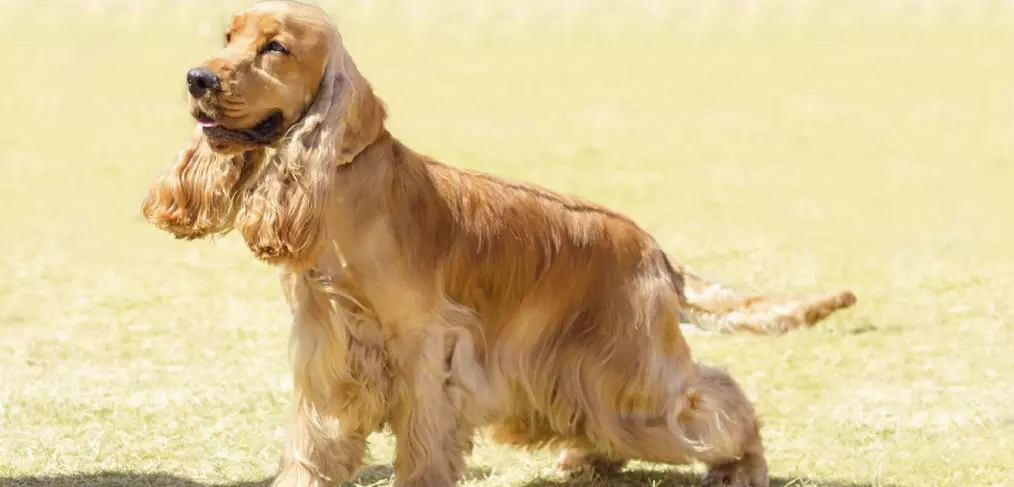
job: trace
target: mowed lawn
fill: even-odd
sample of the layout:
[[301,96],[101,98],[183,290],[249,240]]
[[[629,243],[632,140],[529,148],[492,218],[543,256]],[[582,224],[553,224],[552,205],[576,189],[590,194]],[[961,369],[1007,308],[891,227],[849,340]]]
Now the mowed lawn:
[[[853,288],[859,305],[817,327],[780,337],[687,335],[697,359],[728,368],[744,385],[763,417],[773,484],[780,486],[1014,486],[1014,4],[997,2],[708,2],[681,0],[498,2],[379,0],[326,2],[359,66],[389,105],[391,130],[413,148],[449,163],[525,180],[592,199],[628,214],[650,231],[675,258],[709,277],[757,292],[800,292]],[[191,130],[185,107],[184,72],[217,49],[228,14],[248,2],[71,0],[39,2],[16,0],[0,4],[0,381],[0,487],[266,485],[276,468],[290,387],[287,360],[287,318],[274,269],[255,261],[235,235],[213,242],[180,243],[143,221],[138,208],[146,188]],[[465,485],[565,487],[549,470],[556,452],[527,453],[479,443]],[[569,485],[696,485],[703,468],[635,464],[621,478],[581,480]],[[356,483],[375,487],[391,484],[392,439],[376,435],[371,466]]]

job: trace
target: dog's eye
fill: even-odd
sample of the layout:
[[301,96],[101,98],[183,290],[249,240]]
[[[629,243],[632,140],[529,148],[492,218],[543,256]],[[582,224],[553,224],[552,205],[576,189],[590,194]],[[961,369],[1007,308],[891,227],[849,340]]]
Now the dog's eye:
[[262,48],[262,52],[273,52],[280,53],[284,54],[289,52],[280,43],[276,41],[272,41]]

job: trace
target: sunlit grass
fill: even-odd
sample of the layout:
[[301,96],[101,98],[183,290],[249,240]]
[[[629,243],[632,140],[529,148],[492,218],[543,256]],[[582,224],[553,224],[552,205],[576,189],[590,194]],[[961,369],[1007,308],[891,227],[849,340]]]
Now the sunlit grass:
[[[995,2],[771,3],[750,11],[728,3],[640,0],[633,2],[405,2],[328,2],[358,63],[390,107],[392,131],[414,148],[450,163],[526,180],[592,199],[632,215],[678,259],[710,277],[766,292],[853,288],[860,305],[817,328],[778,338],[690,336],[697,357],[729,368],[742,382],[764,416],[772,474],[778,485],[1000,486],[1014,483],[1014,309],[1014,62],[1014,11]],[[0,8],[4,71],[0,81],[0,338],[0,478],[0,485],[195,485],[265,481],[275,470],[289,391],[286,356],[287,321],[274,270],[256,262],[233,235],[215,243],[179,243],[141,220],[138,204],[149,181],[168,162],[189,131],[182,79],[186,69],[217,48],[227,13],[241,2],[75,0],[63,2],[6,2]],[[474,453],[468,484],[549,487],[552,452],[531,455],[484,444]],[[594,482],[620,485],[693,484],[700,469],[637,465],[622,479]],[[372,468],[357,483],[388,485],[391,439],[377,435]]]

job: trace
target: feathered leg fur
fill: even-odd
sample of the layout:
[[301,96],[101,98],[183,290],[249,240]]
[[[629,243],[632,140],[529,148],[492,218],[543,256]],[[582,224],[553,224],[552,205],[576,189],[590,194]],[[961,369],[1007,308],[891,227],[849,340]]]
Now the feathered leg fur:
[[708,472],[702,482],[703,487],[726,485],[733,487],[765,487],[769,486],[767,465],[760,433],[761,422],[755,413],[751,403],[734,380],[725,371],[698,364],[697,376],[677,399],[667,420],[647,421],[637,424],[625,424],[621,438],[611,438],[608,444],[573,446],[563,449],[556,463],[557,471],[572,475],[579,475],[589,472],[599,475],[613,474],[622,469],[628,458],[674,464],[684,464],[695,460],[709,465]]
[[390,345],[393,367],[396,372],[393,387],[391,426],[396,439],[394,466],[397,486],[452,486],[459,480],[466,467],[465,455],[471,451],[474,428],[482,422],[490,390],[476,356],[475,317],[471,312],[446,300],[437,300],[441,303],[432,312],[404,314],[423,318],[410,321],[395,321],[384,325],[391,329],[400,330]]
[[297,275],[287,272],[283,278],[294,317],[290,348],[293,363],[294,387],[292,414],[286,435],[280,473],[273,485],[291,487],[330,486],[350,480],[359,470],[365,453],[369,434],[380,429],[387,416],[391,380],[385,359],[384,340],[379,329],[358,300],[335,286],[330,277],[307,271]]

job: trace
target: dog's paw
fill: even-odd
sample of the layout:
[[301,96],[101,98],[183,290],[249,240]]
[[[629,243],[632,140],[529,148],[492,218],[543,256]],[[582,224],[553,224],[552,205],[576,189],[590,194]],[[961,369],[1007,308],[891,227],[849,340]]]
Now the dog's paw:
[[734,487],[769,487],[769,481],[767,463],[763,456],[757,455],[748,455],[739,460],[710,466],[701,483],[701,487],[717,487],[721,486]]
[[586,475],[592,475],[605,476],[617,474],[622,470],[627,462],[620,460],[611,460],[601,455],[576,448],[569,448],[563,450],[554,464],[554,469],[558,474],[573,477],[580,477]]

